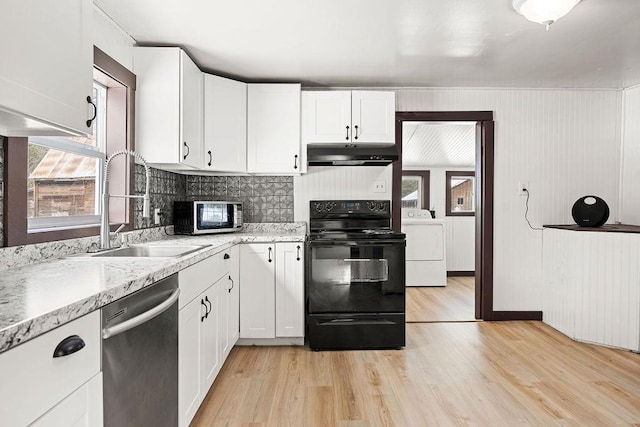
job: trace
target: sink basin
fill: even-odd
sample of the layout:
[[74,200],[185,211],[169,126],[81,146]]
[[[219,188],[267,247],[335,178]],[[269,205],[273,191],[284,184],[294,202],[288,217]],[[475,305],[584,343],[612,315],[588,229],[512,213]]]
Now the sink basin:
[[136,245],[125,247],[84,255],[94,257],[180,257],[207,247],[211,245],[168,246],[158,246]]

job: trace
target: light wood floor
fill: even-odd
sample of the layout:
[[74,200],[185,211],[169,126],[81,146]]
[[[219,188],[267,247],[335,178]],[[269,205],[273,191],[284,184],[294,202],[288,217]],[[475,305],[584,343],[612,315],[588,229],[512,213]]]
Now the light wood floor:
[[194,420],[192,426],[424,426],[473,425],[488,426],[551,425],[608,426],[640,423],[640,355],[627,352],[574,342],[540,322],[470,322],[466,323],[407,323],[407,346],[404,350],[367,351],[314,352],[302,347],[235,347]]
[[452,321],[475,321],[475,284],[474,277],[447,277],[447,287],[407,287],[406,300],[406,322],[429,322]]

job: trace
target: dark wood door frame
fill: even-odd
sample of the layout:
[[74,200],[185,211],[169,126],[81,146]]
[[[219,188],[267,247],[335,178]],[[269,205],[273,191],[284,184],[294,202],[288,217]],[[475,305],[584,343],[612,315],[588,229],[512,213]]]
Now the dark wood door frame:
[[401,192],[402,170],[402,122],[419,121],[450,122],[476,122],[476,163],[475,174],[476,196],[475,281],[475,318],[485,320],[542,320],[542,313],[538,311],[493,311],[493,241],[494,197],[494,124],[492,111],[456,111],[452,112],[396,112],[396,143],[399,154],[399,160],[393,163],[392,218],[394,230],[400,230],[401,224]]

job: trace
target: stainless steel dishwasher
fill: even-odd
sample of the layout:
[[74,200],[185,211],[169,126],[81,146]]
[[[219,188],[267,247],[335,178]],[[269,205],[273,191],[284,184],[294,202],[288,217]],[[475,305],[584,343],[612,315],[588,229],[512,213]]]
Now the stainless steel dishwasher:
[[102,310],[102,333],[103,341],[102,350],[104,418],[104,427],[141,426],[178,426],[178,420],[178,278],[176,273],[145,288],[105,306]]

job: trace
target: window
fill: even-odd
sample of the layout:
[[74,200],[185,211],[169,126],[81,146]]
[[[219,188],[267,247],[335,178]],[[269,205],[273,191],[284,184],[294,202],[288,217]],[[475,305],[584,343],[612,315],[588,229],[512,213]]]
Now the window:
[[[96,105],[96,119],[93,124],[93,135],[89,137],[52,136],[10,137],[5,139],[5,171],[6,189],[5,193],[4,246],[11,246],[95,235],[99,234],[102,176],[105,158],[112,152],[124,149],[133,149],[133,132],[136,76],[97,48],[94,48],[94,71],[93,100]],[[122,157],[113,162],[110,172],[110,186],[112,194],[130,194],[132,185],[130,177],[134,160]],[[127,199],[115,199],[110,206],[110,218],[115,222],[128,224],[125,229],[132,230],[133,206]]]
[[471,171],[446,171],[446,216],[475,216],[475,172]]
[[102,186],[106,144],[106,134],[105,129],[107,88],[94,81],[93,100],[96,105],[96,118],[93,123],[93,134],[89,137],[29,137],[27,159],[27,228],[29,233],[82,227],[99,224],[101,211],[100,197]]
[[402,171],[402,181],[401,208],[430,209],[429,191],[430,181],[429,177],[431,173],[427,170],[418,170],[414,171]]

